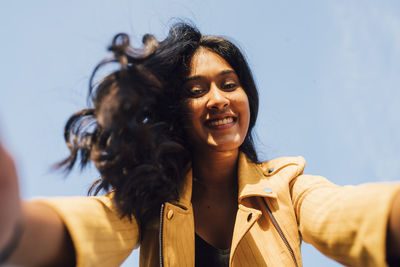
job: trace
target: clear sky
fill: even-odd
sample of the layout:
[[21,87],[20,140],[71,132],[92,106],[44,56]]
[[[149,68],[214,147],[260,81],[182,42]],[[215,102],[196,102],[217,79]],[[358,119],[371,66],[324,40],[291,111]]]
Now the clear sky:
[[[1,0],[0,5],[0,71],[1,75],[0,104],[0,137],[16,158],[20,176],[22,196],[27,199],[37,196],[85,195],[89,186],[98,176],[94,169],[82,173],[74,172],[66,179],[59,173],[50,171],[50,165],[68,155],[62,136],[64,125],[69,115],[85,106],[88,78],[95,64],[108,55],[106,48],[115,33],[124,32],[130,34],[134,43],[138,45],[143,33],[150,32],[161,38],[165,37],[172,18],[191,19],[203,33],[227,36],[234,39],[244,50],[255,76],[260,93],[261,104],[257,129],[257,141],[261,158],[265,160],[280,156],[303,155],[307,161],[306,173],[324,175],[337,184],[356,184],[374,181],[392,181],[400,179],[400,2],[395,0],[379,1],[366,0],[360,1],[337,0],[317,1],[270,1],[179,0],[171,1],[155,0],[137,1],[119,0],[23,1]],[[304,266],[339,266],[309,246],[303,245]],[[136,250],[123,266],[139,266]]]

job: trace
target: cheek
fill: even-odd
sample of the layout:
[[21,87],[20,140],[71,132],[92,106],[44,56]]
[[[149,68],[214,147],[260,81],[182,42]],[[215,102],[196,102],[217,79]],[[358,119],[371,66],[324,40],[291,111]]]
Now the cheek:
[[[194,118],[198,118],[202,116],[202,104],[200,100],[198,99],[190,99],[186,101],[185,106],[185,112],[189,120],[193,120]],[[189,123],[193,123],[193,121],[189,121]]]
[[244,95],[244,97],[241,97],[239,101],[237,103],[239,112],[240,112],[240,130],[242,138],[244,139],[247,134],[250,122],[250,108],[248,100],[247,95]]
[[237,96],[236,101],[236,103],[241,116],[242,123],[247,125],[248,126],[250,119],[250,108],[248,98],[244,91],[243,91]]
[[196,132],[198,132],[201,125],[199,125],[201,120],[202,114],[201,104],[199,100],[197,99],[190,99],[185,102],[184,109],[184,123],[185,131],[188,136],[192,136],[192,137],[196,135]]
[[243,125],[244,123],[243,127],[245,128],[245,132],[247,133],[250,121],[250,109],[248,101],[247,100],[244,104],[243,102],[243,108],[244,106],[243,110],[242,114],[244,114],[241,116],[245,117],[243,119]]

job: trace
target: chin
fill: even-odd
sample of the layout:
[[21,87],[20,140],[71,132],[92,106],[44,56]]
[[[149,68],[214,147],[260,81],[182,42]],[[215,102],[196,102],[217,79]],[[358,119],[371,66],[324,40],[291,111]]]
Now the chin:
[[226,152],[231,151],[238,150],[245,139],[240,136],[236,135],[227,136],[214,136],[210,135],[204,136],[199,135],[191,138],[191,142],[196,145],[193,148],[199,152],[202,151],[206,153],[214,152],[212,151],[219,152]]
[[209,142],[208,145],[211,149],[220,152],[229,151],[238,150],[242,142],[236,141],[238,140],[232,141],[233,140],[228,141],[224,140],[225,141],[215,142]]

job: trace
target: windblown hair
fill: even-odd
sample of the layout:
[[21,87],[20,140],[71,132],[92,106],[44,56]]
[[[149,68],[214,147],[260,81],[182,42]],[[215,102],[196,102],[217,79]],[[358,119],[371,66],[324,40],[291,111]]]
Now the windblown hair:
[[[58,165],[70,171],[78,160],[82,168],[92,160],[102,177],[92,185],[96,195],[101,190],[114,191],[114,200],[122,216],[135,217],[141,228],[156,215],[162,203],[177,201],[191,155],[191,147],[185,135],[183,124],[184,115],[183,104],[186,96],[183,90],[183,83],[189,72],[190,61],[196,50],[201,47],[207,48],[224,58],[236,72],[249,100],[250,108],[250,123],[248,133],[240,148],[253,162],[258,162],[252,136],[252,131],[257,117],[258,107],[258,93],[251,72],[243,55],[233,43],[224,38],[212,36],[203,36],[195,27],[185,23],[179,23],[172,26],[168,35],[163,41],[158,42],[153,35],[146,34],[143,38],[143,47],[139,49],[131,47],[128,35],[122,33],[115,36],[109,49],[113,53],[112,57],[100,62],[93,72],[90,80],[89,97],[91,107],[77,112],[70,117],[65,127],[65,140],[70,150],[70,156]],[[113,62],[119,63],[120,67],[95,85],[93,81],[99,69]]]

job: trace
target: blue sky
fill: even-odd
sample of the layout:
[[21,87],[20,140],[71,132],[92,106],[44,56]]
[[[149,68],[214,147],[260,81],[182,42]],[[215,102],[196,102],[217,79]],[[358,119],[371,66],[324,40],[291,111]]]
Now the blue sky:
[[[80,174],[76,170],[66,180],[62,174],[50,171],[50,165],[68,155],[62,136],[63,127],[69,115],[85,106],[88,78],[95,64],[107,55],[106,48],[115,33],[124,32],[131,34],[133,43],[138,44],[143,34],[150,31],[160,38],[165,37],[172,18],[186,18],[194,22],[203,33],[227,36],[234,39],[245,52],[254,73],[260,93],[261,104],[257,129],[257,141],[260,154],[264,160],[280,156],[303,155],[307,161],[306,173],[324,175],[337,184],[356,184],[374,181],[393,181],[399,179],[400,173],[400,2],[394,0],[382,1],[311,1],[238,1],[184,0],[168,1],[157,0],[139,1],[118,0],[110,1],[43,1],[16,1],[6,0],[0,2],[0,71],[1,75],[0,114],[0,131],[2,140],[13,154],[17,162],[20,177],[22,196],[26,199],[38,196],[85,195],[89,185],[99,176],[92,168]],[[303,251],[305,266],[340,266],[305,244]],[[137,251],[123,266],[137,266]]]

